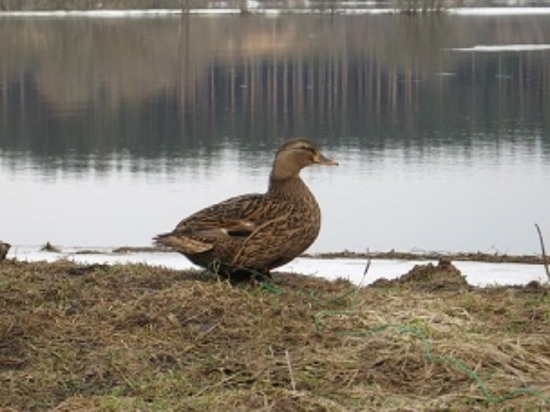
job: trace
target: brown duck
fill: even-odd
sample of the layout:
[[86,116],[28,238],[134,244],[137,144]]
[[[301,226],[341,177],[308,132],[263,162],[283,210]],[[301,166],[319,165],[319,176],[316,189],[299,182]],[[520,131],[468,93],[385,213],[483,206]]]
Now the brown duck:
[[330,165],[337,165],[337,163],[323,156],[312,141],[304,138],[298,138],[285,143],[277,151],[270,176],[268,190],[263,194],[250,194],[234,197],[196,212],[180,222],[172,232],[159,235],[155,238],[156,243],[170,248],[184,255],[194,263],[224,276],[237,277],[245,276],[250,277],[258,272],[268,275],[270,270],[288,263],[307,249],[317,237],[320,229],[321,213],[317,201],[299,175],[301,169],[313,164]]

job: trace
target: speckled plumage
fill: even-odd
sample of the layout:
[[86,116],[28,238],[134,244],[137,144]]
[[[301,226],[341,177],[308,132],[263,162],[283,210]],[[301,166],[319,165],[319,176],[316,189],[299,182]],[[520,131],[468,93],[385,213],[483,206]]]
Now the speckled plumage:
[[314,143],[307,139],[293,139],[281,146],[277,152],[270,175],[268,191],[264,194],[250,194],[234,197],[199,211],[181,221],[172,232],[159,235],[155,238],[157,244],[167,246],[180,253],[199,266],[212,269],[212,265],[217,265],[218,273],[230,276],[238,272],[256,271],[266,274],[272,269],[287,263],[306,250],[318,236],[321,223],[321,211],[315,198],[298,174],[301,169],[312,164],[334,165],[338,164],[321,155]]

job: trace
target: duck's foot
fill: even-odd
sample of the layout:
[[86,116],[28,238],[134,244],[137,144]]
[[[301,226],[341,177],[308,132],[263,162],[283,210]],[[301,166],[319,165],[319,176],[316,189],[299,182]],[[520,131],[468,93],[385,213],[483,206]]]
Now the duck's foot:
[[250,282],[254,284],[260,284],[271,281],[271,276],[269,272],[266,273],[264,272],[244,268],[244,269],[233,270],[224,274],[217,273],[218,275],[225,279],[229,279],[233,283]]
[[253,271],[252,274],[252,279],[260,283],[266,282],[270,282],[272,281],[272,277],[270,272],[268,271],[270,270],[266,270],[262,271]]
[[251,279],[251,281],[258,285],[263,289],[269,292],[280,296],[284,292],[280,288],[276,287],[272,282],[272,277],[270,271],[266,270],[262,272],[255,272],[254,276]]
[[244,283],[248,282],[251,284],[260,286],[264,289],[273,293],[280,294],[282,292],[272,284],[272,277],[269,268],[265,268],[264,270],[258,270],[246,268],[237,268],[222,264],[215,260],[208,268],[208,270],[216,275],[219,279],[227,281],[227,280],[232,284]]

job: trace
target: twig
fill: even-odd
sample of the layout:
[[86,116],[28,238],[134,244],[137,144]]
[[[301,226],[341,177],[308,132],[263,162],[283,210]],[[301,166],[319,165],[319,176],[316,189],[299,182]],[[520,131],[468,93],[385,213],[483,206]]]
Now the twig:
[[288,350],[285,350],[285,355],[287,363],[287,366],[288,368],[291,381],[291,386],[293,391],[296,391],[296,383],[294,377],[293,370],[292,368]]
[[363,273],[363,277],[365,277],[368,272],[370,268],[372,258],[371,260],[371,258],[370,251],[367,247],[366,253],[367,261],[366,266]]
[[535,226],[537,230],[541,246],[541,247],[543,262],[548,280],[550,283],[550,273],[549,264],[545,249],[545,246],[541,230],[538,224],[536,223],[535,222]]

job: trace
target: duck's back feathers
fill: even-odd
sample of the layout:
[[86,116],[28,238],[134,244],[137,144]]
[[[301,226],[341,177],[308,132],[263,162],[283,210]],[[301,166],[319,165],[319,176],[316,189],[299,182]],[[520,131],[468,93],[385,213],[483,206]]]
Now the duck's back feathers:
[[157,243],[171,248],[185,255],[196,264],[206,267],[214,260],[236,268],[247,268],[252,270],[265,271],[285,263],[295,257],[291,249],[295,249],[298,243],[299,254],[317,237],[318,227],[314,227],[312,233],[308,236],[296,220],[298,211],[295,203],[283,199],[273,198],[266,194],[251,194],[232,198],[199,211],[180,222],[172,232],[155,237]]
[[[157,236],[156,241],[161,244],[165,244],[167,238],[171,236],[182,237],[191,237],[197,239],[201,239],[207,243],[214,242],[222,238],[233,239],[238,239],[249,236],[253,232],[256,227],[257,216],[255,214],[257,207],[263,196],[259,194],[252,194],[230,198],[223,202],[208,207],[197,212],[181,221],[172,232]],[[204,246],[196,245],[200,249],[195,252],[199,253],[209,250]],[[193,246],[189,252],[192,252]]]

